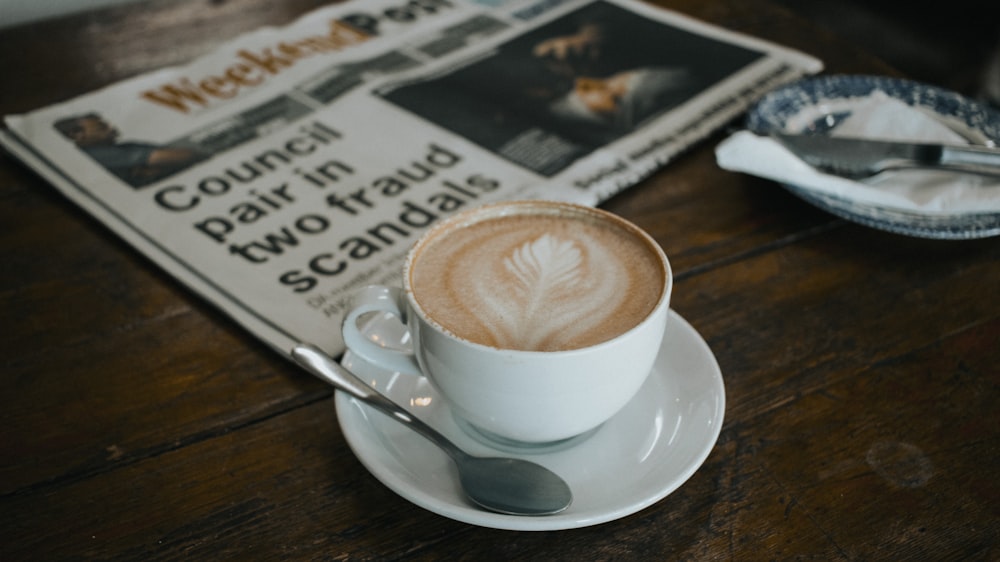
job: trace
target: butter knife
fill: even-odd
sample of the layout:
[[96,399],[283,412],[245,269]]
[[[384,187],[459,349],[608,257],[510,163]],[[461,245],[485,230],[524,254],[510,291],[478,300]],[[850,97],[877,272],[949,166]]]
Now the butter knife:
[[899,142],[845,137],[835,137],[817,134],[791,134],[774,132],[769,135],[807,163],[821,171],[852,178],[863,178],[888,170],[915,168],[938,169],[1000,177],[1000,149],[983,146]]

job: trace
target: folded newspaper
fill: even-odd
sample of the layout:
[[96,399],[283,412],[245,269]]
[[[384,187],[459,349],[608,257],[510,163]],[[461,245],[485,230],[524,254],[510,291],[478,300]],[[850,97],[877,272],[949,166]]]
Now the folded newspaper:
[[737,116],[769,89],[822,69],[819,61],[803,54],[642,3],[624,0],[535,0],[527,2],[448,0],[354,0],[313,11],[284,28],[260,28],[185,66],[160,70],[24,115],[7,116],[0,140],[6,149],[186,285],[216,305],[266,343],[284,354],[298,341],[312,341],[335,356],[344,350],[339,325],[352,291],[368,283],[398,284],[400,264],[409,246],[434,221],[464,208],[500,199],[545,198],[595,205],[644,177]]

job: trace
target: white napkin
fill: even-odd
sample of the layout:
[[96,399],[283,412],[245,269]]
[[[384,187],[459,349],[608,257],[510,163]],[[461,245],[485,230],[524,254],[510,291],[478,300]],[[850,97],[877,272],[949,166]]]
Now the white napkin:
[[[929,214],[944,214],[1000,212],[1000,178],[922,170],[891,171],[857,181],[818,172],[774,140],[742,130],[729,137],[716,147],[717,164],[724,169],[758,176],[850,200],[858,204],[890,208]],[[875,92],[863,99],[851,101],[849,109],[852,114],[832,130],[832,135],[915,142],[969,143],[966,139],[944,124],[938,117],[888,96],[882,92]],[[820,113],[802,118],[809,120],[819,117]]]

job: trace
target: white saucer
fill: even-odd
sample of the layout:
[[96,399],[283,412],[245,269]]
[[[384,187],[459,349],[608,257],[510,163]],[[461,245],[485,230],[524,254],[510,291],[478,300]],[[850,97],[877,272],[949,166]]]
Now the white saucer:
[[[722,427],[725,405],[723,378],[713,353],[697,332],[678,313],[671,311],[662,350],[646,383],[634,399],[589,438],[568,449],[539,454],[517,455],[548,467],[567,480],[575,496],[572,505],[560,514],[541,517],[526,517],[489,513],[472,506],[462,494],[453,464],[443,452],[411,430],[338,390],[335,401],[340,427],[354,453],[375,477],[401,496],[430,511],[465,523],[506,530],[553,530],[577,528],[606,522],[638,512],[668,495],[694,474],[712,450]],[[347,368],[451,438],[471,454],[501,455],[460,430],[447,407],[424,377],[388,372],[347,353],[342,362]],[[377,317],[366,326],[368,333],[399,342],[404,332],[392,321]]]

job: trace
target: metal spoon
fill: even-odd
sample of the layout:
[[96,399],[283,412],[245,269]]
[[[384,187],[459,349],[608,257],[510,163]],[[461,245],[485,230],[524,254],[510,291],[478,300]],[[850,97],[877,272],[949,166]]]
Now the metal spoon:
[[555,514],[564,511],[572,502],[572,493],[566,482],[557,475],[538,464],[518,459],[494,457],[479,457],[468,454],[431,427],[369,386],[318,348],[310,344],[300,343],[293,348],[291,355],[294,360],[313,374],[354,397],[380,410],[395,420],[405,424],[443,449],[453,460],[458,468],[460,483],[466,495],[472,502],[485,509],[505,514],[534,516]]

